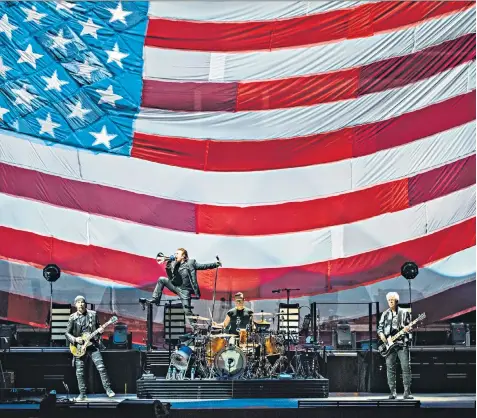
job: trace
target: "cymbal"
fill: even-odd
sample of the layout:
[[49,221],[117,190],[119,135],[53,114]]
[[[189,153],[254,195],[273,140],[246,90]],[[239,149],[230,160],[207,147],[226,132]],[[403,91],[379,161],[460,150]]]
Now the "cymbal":
[[256,312],[258,313],[253,313],[252,316],[273,316],[273,314],[272,313],[262,312]]
[[210,319],[211,318],[202,317],[198,315],[193,315],[191,316],[187,316],[188,319],[202,320],[209,321]]
[[234,337],[238,337],[238,336],[234,334],[229,334],[224,333],[220,334],[214,334],[213,337],[216,338],[221,338]]
[[216,329],[221,329],[223,328],[222,325],[211,325],[211,328]]
[[271,323],[267,321],[263,320],[259,321],[254,321],[255,324],[260,325],[271,325]]

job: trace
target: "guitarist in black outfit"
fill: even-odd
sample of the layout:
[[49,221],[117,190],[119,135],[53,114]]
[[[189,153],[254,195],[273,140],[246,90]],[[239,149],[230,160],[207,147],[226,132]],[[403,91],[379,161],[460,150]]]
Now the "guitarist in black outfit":
[[[84,296],[78,295],[75,299],[75,304],[77,311],[70,316],[65,335],[68,340],[71,344],[78,344],[82,342],[81,335],[86,332],[90,333],[100,328],[99,318],[96,312],[91,310],[86,310],[86,301]],[[100,342],[93,339],[93,344],[87,348],[86,354],[80,358],[74,358],[79,391],[79,395],[75,400],[82,401],[86,400],[86,386],[84,372],[85,362],[90,355],[100,375],[102,383],[108,397],[114,397],[115,393],[112,391],[110,381],[103,360],[100,350]],[[101,329],[100,334],[104,331]]]
[[397,395],[396,390],[396,368],[397,358],[401,364],[404,389],[404,399],[413,399],[410,388],[411,384],[411,375],[409,349],[408,345],[410,338],[410,329],[409,325],[411,321],[410,313],[398,307],[399,299],[399,294],[395,292],[391,292],[386,295],[389,307],[390,308],[382,313],[377,329],[377,333],[380,339],[385,343],[389,337],[404,329],[405,334],[394,342],[394,347],[386,358],[387,376],[388,383],[391,393],[389,399],[396,399]]

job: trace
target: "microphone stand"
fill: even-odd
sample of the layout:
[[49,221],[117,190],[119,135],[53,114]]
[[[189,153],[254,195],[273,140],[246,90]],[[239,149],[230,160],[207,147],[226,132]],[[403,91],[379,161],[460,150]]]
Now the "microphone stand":
[[[214,321],[214,315],[216,296],[216,289],[218,276],[218,272],[219,266],[217,266],[216,269],[214,284],[213,297],[213,301],[212,314],[211,312],[212,317],[212,321]],[[217,262],[218,261],[220,261],[219,257],[216,255]]]

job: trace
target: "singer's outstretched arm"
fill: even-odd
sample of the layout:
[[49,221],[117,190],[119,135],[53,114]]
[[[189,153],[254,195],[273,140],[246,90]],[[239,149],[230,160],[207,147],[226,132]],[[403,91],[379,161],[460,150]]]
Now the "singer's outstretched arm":
[[195,262],[195,266],[196,270],[203,270],[214,269],[220,266],[221,266],[221,264],[217,262],[209,263],[202,264],[198,263],[194,260]]

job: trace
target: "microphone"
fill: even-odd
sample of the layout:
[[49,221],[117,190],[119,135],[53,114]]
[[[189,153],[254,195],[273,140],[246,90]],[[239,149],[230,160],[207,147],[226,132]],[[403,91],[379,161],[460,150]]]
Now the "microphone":
[[173,261],[175,260],[175,256],[174,255],[166,256],[163,254],[165,253],[159,252],[157,256],[158,257],[164,257],[166,259],[170,259],[168,260]]
[[217,261],[221,262],[220,261],[219,257],[217,254],[216,257]]
[[271,293],[280,293],[281,291],[281,289],[276,289],[271,291],[273,292]]

